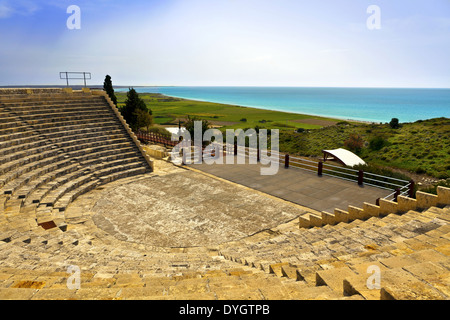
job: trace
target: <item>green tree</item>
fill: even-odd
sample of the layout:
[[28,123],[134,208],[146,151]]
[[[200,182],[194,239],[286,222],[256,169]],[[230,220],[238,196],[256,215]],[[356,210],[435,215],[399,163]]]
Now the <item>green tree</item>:
[[152,126],[153,119],[152,115],[148,112],[140,109],[138,109],[135,111],[136,121],[136,125],[137,129],[139,129],[146,126],[147,132],[149,132],[151,124]]
[[400,128],[399,119],[397,118],[392,118],[389,124],[392,129],[396,129]]
[[144,101],[140,98],[138,93],[132,88],[130,88],[127,94],[127,98],[125,102],[125,105],[121,108],[121,112],[123,117],[133,130],[136,130],[138,127],[138,110],[141,110],[147,113],[150,113]]
[[191,139],[194,139],[194,125],[196,121],[201,121],[202,123],[202,138],[204,134],[210,127],[210,123],[206,120],[200,120],[200,119],[196,117],[192,117],[188,115],[188,118],[184,124],[184,125],[186,129],[190,134],[191,135]]
[[104,82],[103,88],[106,92],[114,104],[117,106],[117,98],[114,91],[111,79],[111,76],[107,75],[106,76]]

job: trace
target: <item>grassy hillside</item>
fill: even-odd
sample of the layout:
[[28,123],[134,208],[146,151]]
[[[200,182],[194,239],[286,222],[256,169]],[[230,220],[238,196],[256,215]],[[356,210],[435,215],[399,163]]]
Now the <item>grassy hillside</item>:
[[333,126],[301,133],[286,132],[281,136],[280,147],[287,152],[310,156],[320,156],[323,149],[345,148],[344,143],[352,134],[360,136],[363,141],[363,146],[360,152],[357,152],[366,162],[377,165],[403,169],[413,173],[424,174],[441,179],[450,178],[450,119],[444,118],[402,124],[400,128],[394,130],[387,124],[353,124],[343,123]]

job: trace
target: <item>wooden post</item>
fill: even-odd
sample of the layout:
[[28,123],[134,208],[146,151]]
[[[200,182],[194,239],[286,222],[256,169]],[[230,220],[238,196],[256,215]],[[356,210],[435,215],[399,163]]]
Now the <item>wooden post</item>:
[[363,185],[363,180],[364,174],[363,170],[359,170],[358,175],[358,185]]
[[186,163],[186,153],[184,148],[182,148],[182,164],[185,165]]
[[398,197],[400,194],[400,190],[401,189],[397,188],[394,194],[394,202],[397,202],[398,198]]
[[323,162],[321,161],[319,161],[318,166],[318,175],[321,176],[322,176],[323,170]]
[[414,198],[415,194],[414,193],[415,187],[415,183],[412,179],[410,182],[409,189],[409,196],[410,198]]
[[286,154],[285,157],[285,168],[289,168],[289,162],[290,158],[289,154]]

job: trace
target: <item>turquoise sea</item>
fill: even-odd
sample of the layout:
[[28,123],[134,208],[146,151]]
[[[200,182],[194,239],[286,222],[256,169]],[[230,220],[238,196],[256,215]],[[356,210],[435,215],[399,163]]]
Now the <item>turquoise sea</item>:
[[[388,122],[393,118],[397,118],[402,122],[411,122],[441,117],[450,118],[450,89],[383,88],[319,88],[297,87],[134,87],[137,92],[161,93],[168,96],[205,101],[274,110],[344,119],[348,119],[375,122]],[[128,91],[128,88],[119,88],[115,91]]]

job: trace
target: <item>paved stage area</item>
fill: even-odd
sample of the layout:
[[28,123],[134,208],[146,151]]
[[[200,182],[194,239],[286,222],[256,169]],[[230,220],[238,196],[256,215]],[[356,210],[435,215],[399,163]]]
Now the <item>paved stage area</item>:
[[262,176],[260,172],[261,164],[238,164],[236,160],[234,164],[226,164],[220,165],[216,164],[210,165],[204,163],[200,164],[188,165],[191,167],[216,176],[283,199],[319,211],[325,211],[333,213],[335,208],[347,210],[349,204],[360,208],[365,201],[374,205],[377,198],[383,198],[392,192],[384,189],[368,186],[359,186],[357,183],[329,176],[323,176],[319,177],[316,173],[292,167],[286,170],[282,164],[276,175],[268,176]]
[[154,173],[140,177],[116,181],[79,198],[67,210],[66,215],[75,221],[86,219],[83,215],[87,212],[97,226],[118,239],[158,247],[179,247],[212,246],[231,241],[235,241],[251,235],[289,222],[296,223],[296,218],[310,212],[326,211],[333,212],[335,208],[346,209],[349,204],[361,206],[364,201],[374,203],[377,198],[389,194],[386,190],[366,186],[361,188],[355,183],[331,177],[319,177],[314,173],[292,168],[288,169],[281,168],[275,176],[260,176],[260,165],[192,165],[180,168],[164,161],[155,161],[156,168]]
[[[186,247],[215,245],[244,238],[263,230],[272,228],[291,221],[297,223],[296,218],[311,211],[306,208],[240,185],[219,179],[184,168],[177,167],[163,161],[157,161],[164,169],[156,168],[154,174],[128,180],[116,181],[77,199],[66,214],[76,216],[76,211],[83,212],[90,211],[95,225],[118,239],[152,246],[169,247]],[[77,211],[77,206],[82,206]]]

